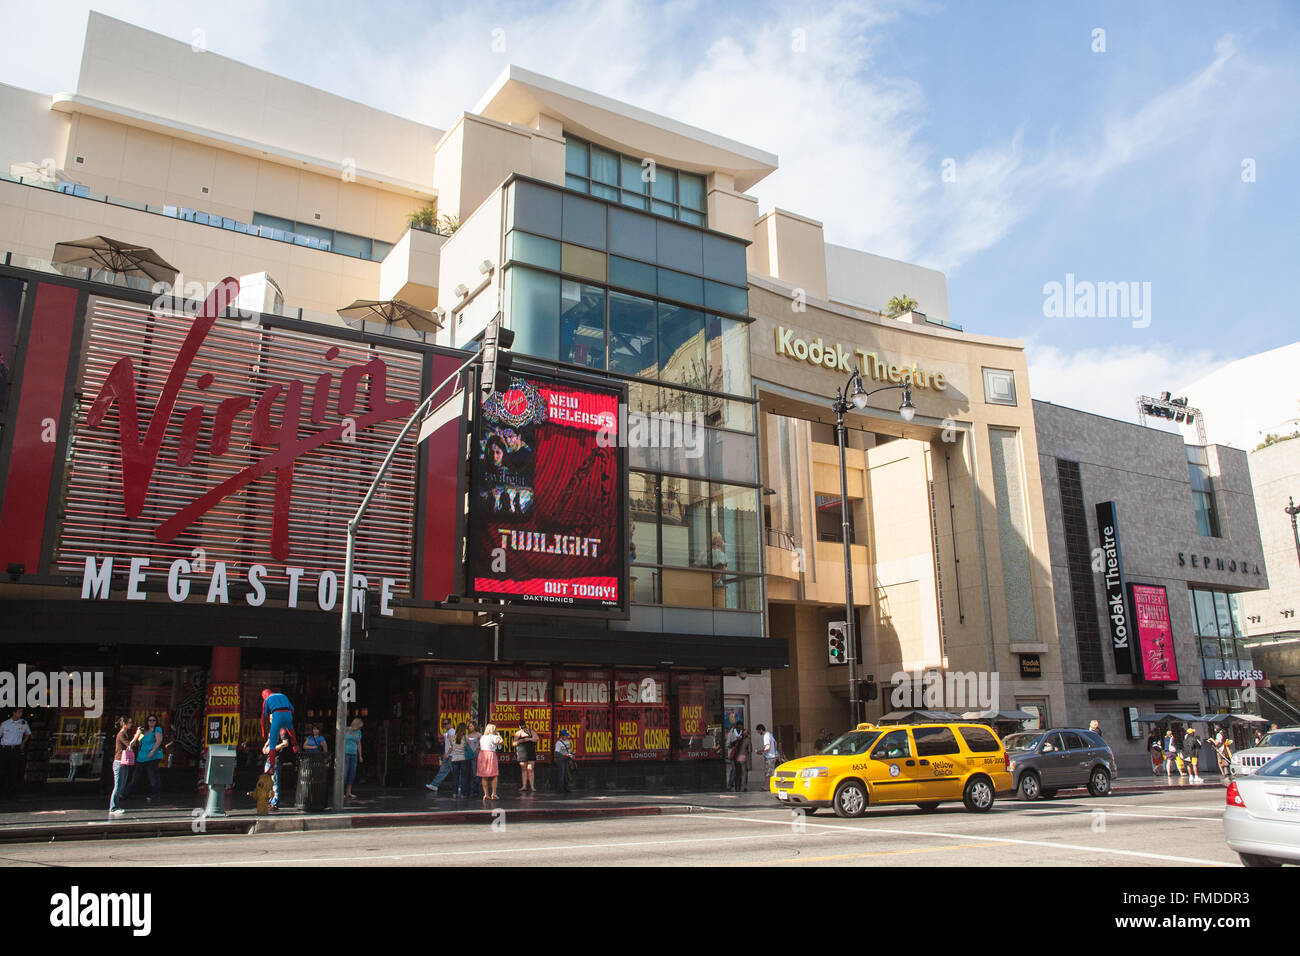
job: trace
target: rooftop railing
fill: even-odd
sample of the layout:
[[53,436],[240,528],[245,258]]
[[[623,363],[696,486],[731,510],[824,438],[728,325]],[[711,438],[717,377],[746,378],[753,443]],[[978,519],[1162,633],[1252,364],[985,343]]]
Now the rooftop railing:
[[0,181],[8,182],[65,194],[74,197],[209,226],[252,236],[311,248],[320,251],[378,262],[382,261],[388,250],[384,249],[382,255],[372,250],[370,254],[334,248],[331,241],[263,225],[256,225],[183,206],[149,204],[92,192],[86,186],[70,182],[52,181],[41,178],[16,177],[0,172]]

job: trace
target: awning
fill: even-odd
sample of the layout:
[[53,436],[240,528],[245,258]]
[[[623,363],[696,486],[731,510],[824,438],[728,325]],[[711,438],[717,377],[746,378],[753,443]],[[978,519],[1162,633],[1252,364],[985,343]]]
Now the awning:
[[1162,723],[1177,722],[1182,723],[1205,722],[1206,718],[1193,714],[1169,712],[1160,712],[1149,714],[1140,714],[1137,719],[1142,723]]
[[944,723],[957,721],[961,719],[955,714],[943,711],[931,710],[904,710],[890,712],[881,718],[878,723],[883,724]]
[[1016,710],[1002,710],[972,711],[961,714],[961,719],[971,721],[1014,722],[1035,719],[1036,715],[1018,709]]

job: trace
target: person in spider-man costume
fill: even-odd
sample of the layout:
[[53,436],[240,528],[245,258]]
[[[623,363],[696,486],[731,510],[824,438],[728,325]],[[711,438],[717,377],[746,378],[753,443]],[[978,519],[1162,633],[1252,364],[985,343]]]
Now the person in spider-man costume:
[[294,753],[299,752],[293,725],[293,706],[286,695],[267,689],[262,690],[263,706],[261,724],[263,733],[266,737],[269,750],[267,773],[273,772],[276,758],[276,752],[273,743],[279,740],[281,728],[287,732],[292,743]]

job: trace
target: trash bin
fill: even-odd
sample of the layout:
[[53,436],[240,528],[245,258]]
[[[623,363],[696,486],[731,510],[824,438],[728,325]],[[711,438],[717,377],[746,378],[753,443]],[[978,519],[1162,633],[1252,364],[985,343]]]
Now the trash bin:
[[309,812],[322,812],[328,807],[331,778],[329,758],[326,754],[303,752],[298,755],[297,808]]

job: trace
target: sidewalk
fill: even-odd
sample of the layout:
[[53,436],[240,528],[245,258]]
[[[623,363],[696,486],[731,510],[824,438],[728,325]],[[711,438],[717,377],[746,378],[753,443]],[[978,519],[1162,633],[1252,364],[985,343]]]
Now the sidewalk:
[[[486,804],[480,799],[456,799],[450,795],[436,796],[421,790],[364,790],[340,812],[309,813],[289,808],[258,816],[250,798],[236,794],[226,816],[204,818],[197,795],[191,805],[182,802],[179,794],[165,794],[162,806],[146,806],[141,797],[128,800],[128,813],[121,818],[108,818],[106,797],[31,797],[0,806],[0,843],[25,843],[76,840],[226,834],[253,834],[378,827],[477,824],[490,824],[504,812],[512,822],[674,814],[722,810],[769,809],[779,805],[767,792],[725,793],[678,792],[660,793],[521,794],[504,790],[500,800]],[[1198,786],[1152,775],[1144,778],[1133,775],[1116,780],[1113,795],[1120,796],[1193,788],[1219,795],[1224,787],[1216,775]],[[1089,798],[1085,788],[1061,789],[1055,800]],[[1004,794],[998,799],[1008,801],[1016,798]]]

